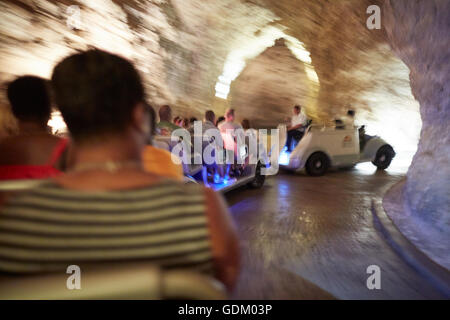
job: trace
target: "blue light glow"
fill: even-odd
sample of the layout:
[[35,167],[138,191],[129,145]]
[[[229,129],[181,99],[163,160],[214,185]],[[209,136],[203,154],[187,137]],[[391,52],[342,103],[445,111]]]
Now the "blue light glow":
[[285,166],[289,165],[289,162],[291,153],[287,151],[287,150],[286,146],[280,153],[279,162],[280,165],[285,165]]
[[230,185],[234,184],[236,181],[236,179],[225,179],[220,183],[214,183],[209,186],[216,191],[219,191]]

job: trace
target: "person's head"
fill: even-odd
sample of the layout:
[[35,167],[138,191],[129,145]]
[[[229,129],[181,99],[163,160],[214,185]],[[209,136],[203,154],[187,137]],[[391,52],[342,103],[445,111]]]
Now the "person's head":
[[74,54],[60,61],[53,70],[52,81],[56,102],[61,112],[73,139],[76,143],[106,140],[114,136],[120,138],[131,137],[137,142],[144,143],[148,138],[150,128],[148,110],[143,103],[145,99],[144,89],[139,74],[132,64],[125,59],[114,54],[99,50],[89,50],[84,52]]
[[204,120],[207,121],[208,121],[214,124],[215,122],[215,113],[211,110],[209,110],[205,112]]
[[188,118],[183,118],[181,123],[181,127],[186,129],[190,127],[189,126],[190,123]]
[[192,125],[193,125],[195,121],[197,121],[199,120],[195,117],[191,117],[189,120],[189,124]]
[[220,116],[220,118],[219,116],[216,122],[216,126],[218,126],[221,122],[225,121],[225,117],[224,116]]
[[229,122],[233,122],[235,118],[235,110],[231,108],[227,109],[224,116],[225,116],[225,121]]
[[10,103],[13,115],[21,122],[34,122],[45,127],[51,114],[51,108],[50,95],[48,89],[48,80],[34,76],[21,76],[9,84],[7,90],[7,96]]
[[157,121],[156,117],[156,113],[154,109],[151,105],[146,102],[144,103],[149,113],[150,132],[150,137],[149,141],[156,133],[156,121]]
[[173,123],[176,124],[180,121],[181,117],[177,116],[173,119]]
[[336,128],[337,129],[344,129],[345,127],[345,126],[344,122],[340,119],[336,119],[334,120]]
[[185,120],[181,117],[179,117],[175,123],[177,126],[182,127],[183,125],[183,120]]
[[296,116],[297,115],[300,114],[301,110],[301,106],[300,105],[296,105],[295,107],[294,105],[293,112]]
[[241,124],[244,130],[250,129],[250,123],[248,119],[243,119],[245,120],[242,120]]
[[172,111],[170,106],[168,105],[164,105],[160,107],[159,111],[159,115],[160,121],[164,121],[171,122],[172,120]]
[[355,114],[355,111],[353,110],[348,110],[347,115],[348,116],[352,118],[354,118]]

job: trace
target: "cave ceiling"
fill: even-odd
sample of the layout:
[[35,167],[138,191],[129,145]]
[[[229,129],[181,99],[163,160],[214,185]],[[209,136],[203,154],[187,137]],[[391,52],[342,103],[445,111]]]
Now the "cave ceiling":
[[[332,119],[342,116],[350,108],[357,110],[357,121],[367,123],[374,132],[387,124],[392,124],[390,135],[417,142],[420,126],[419,106],[411,93],[408,68],[395,56],[386,40],[384,30],[369,30],[366,26],[367,6],[382,2],[370,0],[315,1],[303,0],[223,0],[217,1],[185,0],[121,1],[117,0],[75,1],[15,1],[0,2],[0,80],[2,84],[20,74],[36,74],[49,77],[53,67],[60,59],[74,51],[95,47],[121,54],[134,62],[142,74],[147,89],[149,101],[156,106],[167,103],[173,106],[175,115],[202,117],[204,110],[213,109],[219,115],[228,107],[236,108],[238,119],[248,118],[256,127],[273,127],[290,115],[293,104],[303,104],[308,115],[318,123],[329,124]],[[226,97],[217,97],[217,84],[230,90]],[[73,12],[68,8],[73,5],[80,7],[79,20],[74,20]],[[417,130],[399,122],[419,122]]]

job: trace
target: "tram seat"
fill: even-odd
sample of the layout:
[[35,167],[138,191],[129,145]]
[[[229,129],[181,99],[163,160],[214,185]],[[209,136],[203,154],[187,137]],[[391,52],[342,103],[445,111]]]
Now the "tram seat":
[[16,180],[0,180],[0,192],[12,192],[25,190],[33,188],[38,186],[48,180],[44,179],[18,179]]

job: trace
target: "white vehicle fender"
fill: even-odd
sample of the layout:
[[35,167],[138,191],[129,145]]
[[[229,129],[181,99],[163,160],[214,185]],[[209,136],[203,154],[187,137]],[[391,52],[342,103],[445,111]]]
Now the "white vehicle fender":
[[379,149],[383,146],[388,144],[387,142],[382,139],[378,137],[374,137],[368,141],[367,142],[364,147],[362,157],[360,158],[365,159],[372,161],[375,160],[376,154]]
[[332,159],[328,153],[324,150],[318,147],[312,147],[314,148],[309,148],[304,151],[300,154],[298,156],[299,161],[300,159],[299,168],[300,169],[304,167],[305,167],[307,161],[310,156],[315,153],[318,152],[324,153],[328,158],[331,164]]

